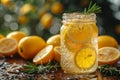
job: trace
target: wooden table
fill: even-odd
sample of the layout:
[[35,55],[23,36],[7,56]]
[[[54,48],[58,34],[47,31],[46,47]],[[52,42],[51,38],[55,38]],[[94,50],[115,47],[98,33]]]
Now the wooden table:
[[[17,56],[10,58],[4,58],[6,59],[1,58],[0,61],[0,76],[2,76],[4,77],[0,77],[0,80],[117,80],[111,77],[107,78],[105,77],[101,77],[102,75],[98,72],[100,71],[96,71],[96,77],[94,78],[90,78],[92,79],[88,78],[85,79],[81,78],[83,79],[79,78],[80,79],[73,77],[73,76],[69,74],[65,74],[61,69],[54,70],[49,73],[39,74],[26,74],[22,73],[20,69],[18,68],[20,68],[24,65],[25,65],[27,61]],[[11,68],[16,72],[11,72],[13,71],[9,69]],[[18,65],[20,67],[17,67]],[[7,70],[5,69],[8,68]],[[17,63],[17,66],[16,65]],[[27,77],[29,78],[26,78]]]

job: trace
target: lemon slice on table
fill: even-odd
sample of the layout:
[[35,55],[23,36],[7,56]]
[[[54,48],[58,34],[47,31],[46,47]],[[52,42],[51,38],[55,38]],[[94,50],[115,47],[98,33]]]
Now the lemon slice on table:
[[75,62],[76,65],[81,69],[88,69],[92,67],[92,65],[93,67],[95,63],[97,58],[96,50],[94,48],[90,47],[85,47],[83,48],[76,54],[74,58]]
[[40,49],[40,53],[39,51],[36,56],[33,58],[33,62],[36,64],[45,64],[51,61],[51,59],[52,61],[54,57],[54,53],[53,49],[54,49],[53,45],[47,45],[46,47],[41,50]]
[[101,64],[113,64],[119,60],[120,58],[120,51],[118,49],[111,47],[102,47],[104,48],[100,48],[98,51],[98,63]]
[[89,41],[92,35],[92,30],[90,26],[88,25],[90,24],[70,24],[68,30],[67,35],[70,39],[72,41],[76,43],[80,43],[78,44],[84,43]]

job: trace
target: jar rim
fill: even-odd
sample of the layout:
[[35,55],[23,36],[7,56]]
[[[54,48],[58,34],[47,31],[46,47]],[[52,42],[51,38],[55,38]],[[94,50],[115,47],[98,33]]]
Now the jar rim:
[[76,20],[89,21],[96,21],[96,14],[95,13],[85,14],[78,12],[75,12],[71,13],[64,13],[62,19],[63,17],[63,21],[67,20],[66,21],[72,20]]

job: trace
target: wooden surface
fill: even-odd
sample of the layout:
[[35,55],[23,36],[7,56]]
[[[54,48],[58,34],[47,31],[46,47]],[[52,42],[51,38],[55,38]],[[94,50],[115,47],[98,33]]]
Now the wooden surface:
[[[107,78],[102,76],[99,72],[100,71],[96,71],[95,75],[96,73],[96,77],[94,78],[89,79],[91,78],[85,78],[83,79],[79,78],[79,79],[75,77],[73,77],[73,76],[69,74],[66,74],[60,69],[57,70],[54,70],[49,73],[41,74],[35,74],[32,76],[31,74],[30,78],[31,76],[31,80],[42,80],[43,77],[44,79],[45,80],[117,80],[115,78],[111,77]],[[27,61],[19,57],[15,56],[16,57],[8,58],[4,58],[6,59],[1,58],[0,61],[0,67],[2,67],[2,65],[6,63],[6,62],[10,64],[10,65],[14,64],[18,64],[22,65],[26,64]],[[22,76],[21,79],[16,77],[15,79],[12,78],[12,79],[11,78],[11,75],[10,75],[11,73],[14,77],[14,75],[21,75],[22,73],[21,74],[17,73],[8,72],[10,73],[6,73],[7,74],[9,74],[9,75],[6,76],[9,78],[10,77],[10,79],[2,79],[1,78],[1,76],[0,78],[0,80],[25,80],[29,80],[27,79],[22,79]],[[1,69],[0,70],[1,73],[0,74],[1,74],[0,77],[1,75],[4,74],[6,74],[4,73],[6,72],[5,71],[2,73],[3,72],[1,71],[5,69]],[[30,76],[26,74],[25,73],[23,77],[27,76],[25,75]],[[7,66],[9,66],[8,64]]]

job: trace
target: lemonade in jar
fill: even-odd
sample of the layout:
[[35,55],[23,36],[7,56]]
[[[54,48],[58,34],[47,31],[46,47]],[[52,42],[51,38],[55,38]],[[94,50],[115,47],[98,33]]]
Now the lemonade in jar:
[[63,24],[61,28],[60,34],[61,38],[61,63],[60,61],[61,66],[65,73],[78,74],[88,74],[96,71],[98,64],[97,56],[98,50],[98,29],[96,25],[96,14],[92,13],[91,14],[75,13],[64,13],[63,16]]

